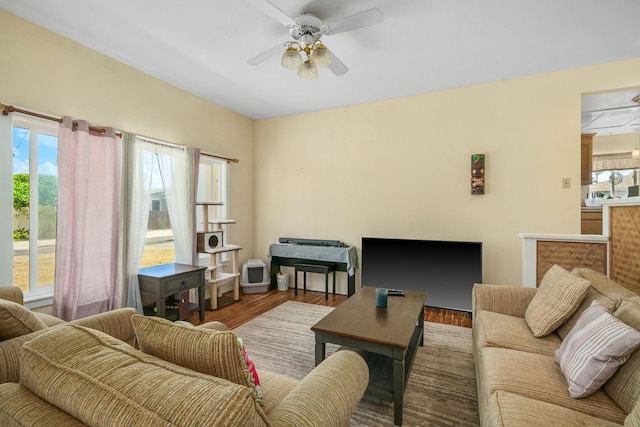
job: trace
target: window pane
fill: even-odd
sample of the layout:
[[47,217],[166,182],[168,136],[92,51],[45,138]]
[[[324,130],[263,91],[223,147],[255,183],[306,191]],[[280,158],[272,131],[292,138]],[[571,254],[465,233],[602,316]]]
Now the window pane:
[[175,249],[172,229],[167,206],[164,186],[165,184],[162,179],[156,154],[153,165],[152,176],[151,202],[147,230],[146,242],[140,267],[171,263],[175,261]]
[[[223,160],[214,158],[207,156],[200,156],[197,197],[197,202],[217,202],[219,205],[202,206],[198,206],[196,210],[196,222],[198,231],[205,231],[205,221],[209,223],[207,229],[211,230],[215,227],[210,224],[210,222],[217,219],[227,219],[227,203],[226,196],[227,174],[227,162]],[[210,255],[200,254],[200,260],[201,264],[209,264],[210,260]],[[225,231],[223,245],[229,241],[229,232],[226,225],[222,225],[222,229]],[[229,253],[223,253],[220,257],[220,261],[227,262],[230,258]],[[208,218],[204,218],[205,209],[208,213]]]
[[42,134],[38,134],[38,170],[37,177],[38,203],[38,254],[37,258],[38,266],[38,286],[54,284],[55,275],[55,246],[58,185],[57,160],[57,137]]
[[13,276],[14,284],[21,287],[24,292],[29,291],[29,203],[30,199],[29,194],[29,130],[23,128],[13,127],[13,219],[14,241],[14,265]]
[[[208,206],[209,220],[220,219],[226,219],[225,194],[226,162],[207,157],[203,157],[200,162],[199,169],[197,200],[209,202],[221,202],[222,204],[218,206]],[[202,216],[202,208],[196,211],[199,227],[204,227],[204,219]]]
[[605,170],[592,173],[592,182],[594,183],[589,186],[589,190],[591,198],[604,198],[627,197],[628,193],[628,187],[638,184],[638,169],[626,169],[622,170]]
[[13,273],[14,283],[21,287],[24,292],[32,292],[43,286],[50,286],[54,284],[56,218],[58,186],[57,169],[57,126],[48,123],[44,124],[38,121],[19,119],[15,119],[13,130],[13,179],[14,189],[13,196],[14,266]]

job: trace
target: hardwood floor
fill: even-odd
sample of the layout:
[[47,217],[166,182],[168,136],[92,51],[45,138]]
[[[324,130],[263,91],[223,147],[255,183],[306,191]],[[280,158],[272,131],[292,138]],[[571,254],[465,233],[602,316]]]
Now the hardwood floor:
[[[347,299],[346,295],[329,295],[328,301],[324,299],[324,292],[308,291],[304,292],[300,290],[295,296],[292,288],[287,291],[272,290],[266,293],[254,294],[241,294],[239,302],[231,303],[231,293],[225,294],[219,301],[219,308],[215,310],[206,310],[204,322],[200,322],[197,313],[192,314],[187,320],[196,325],[211,321],[219,321],[233,329],[287,301],[294,301],[336,307]],[[425,307],[425,321],[468,327],[471,327],[471,313],[429,307]]]

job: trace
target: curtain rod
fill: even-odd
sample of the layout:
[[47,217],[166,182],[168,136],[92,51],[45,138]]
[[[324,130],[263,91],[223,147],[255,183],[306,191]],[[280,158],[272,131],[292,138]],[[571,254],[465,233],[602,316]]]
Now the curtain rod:
[[[11,113],[20,113],[44,119],[60,123],[62,122],[62,119],[18,108],[0,103],[0,108],[2,111],[2,115],[7,116]],[[231,158],[213,154],[205,153],[201,152],[201,155],[214,158],[225,160],[230,163],[239,163],[239,159]],[[96,127],[91,127],[90,125],[90,130],[101,133],[105,133],[105,129]],[[122,137],[122,133],[116,133],[117,137]]]
[[239,159],[231,158],[218,155],[201,152],[200,154],[203,156],[215,158],[225,160],[230,163],[239,163]]
[[[20,113],[31,116],[52,121],[59,123],[62,123],[62,119],[22,109],[0,103],[0,107],[2,110],[2,115],[7,116],[11,113]],[[89,126],[89,130],[103,134],[107,131],[103,128],[93,126]],[[116,133],[116,136],[122,137],[122,133]],[[74,122],[73,122],[74,130],[78,125]]]
[[156,140],[155,139],[139,135],[136,135],[136,138],[147,143],[164,147],[179,150],[184,150],[187,148],[186,147],[164,141]]

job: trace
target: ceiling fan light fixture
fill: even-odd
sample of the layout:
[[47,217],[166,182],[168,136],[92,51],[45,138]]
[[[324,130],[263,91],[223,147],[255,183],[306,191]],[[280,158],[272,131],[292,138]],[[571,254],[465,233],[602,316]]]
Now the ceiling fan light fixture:
[[303,63],[302,58],[298,50],[290,46],[285,51],[282,56],[281,60],[281,64],[283,68],[291,70],[299,69]]
[[320,44],[321,45],[316,46],[310,55],[310,59],[312,64],[317,67],[327,67],[331,65],[333,61],[332,55],[329,51],[324,45]]
[[303,79],[312,80],[317,78],[318,74],[317,67],[312,64],[310,60],[306,60],[298,69],[298,76]]

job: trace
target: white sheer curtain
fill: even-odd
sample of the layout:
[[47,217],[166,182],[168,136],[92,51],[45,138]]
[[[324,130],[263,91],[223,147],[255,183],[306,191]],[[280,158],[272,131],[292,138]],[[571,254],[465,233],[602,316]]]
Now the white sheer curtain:
[[61,123],[58,138],[58,163],[59,177],[56,252],[55,287],[53,302],[53,315],[65,320],[73,320],[115,308],[116,281],[118,268],[118,247],[120,203],[120,147],[116,140],[114,128],[106,128],[104,133],[98,134],[90,131],[88,121],[72,121],[71,117],[64,116]]
[[134,307],[141,313],[143,312],[138,279],[138,272],[146,242],[149,213],[151,201],[151,194],[153,163],[154,159],[153,146],[138,140],[135,134],[123,133],[123,140],[124,151],[123,156],[123,202],[120,247],[121,268],[119,276],[117,301],[119,307]]
[[193,166],[190,159],[191,151],[185,148],[159,145],[155,148],[158,155],[159,168],[163,185],[174,238],[175,263],[192,264],[194,248],[196,226],[195,221],[195,179],[193,175]]
[[[126,132],[123,136],[124,147],[123,162],[125,166],[123,174],[123,201],[122,230],[120,241],[120,251],[121,267],[119,275],[117,299],[119,306],[136,307],[142,314],[143,310],[139,286],[138,273],[146,243],[152,188],[160,182],[163,186],[174,238],[175,262],[189,264],[193,263],[195,250],[195,180],[193,176],[193,162],[190,158],[200,151],[149,140]],[[154,177],[154,164],[157,164],[161,176]]]
[[197,200],[200,154],[201,150],[197,148],[188,148],[188,156],[189,166],[187,172],[191,178],[190,181],[191,188],[189,206],[193,206],[192,219],[192,227],[191,262],[192,265],[199,265],[199,255],[197,251],[196,237],[197,227],[198,227],[197,220],[196,204]]

